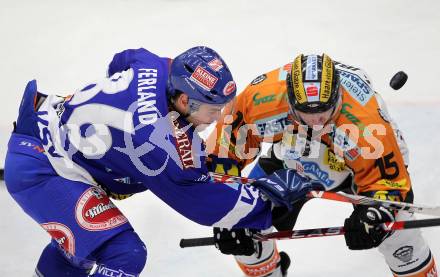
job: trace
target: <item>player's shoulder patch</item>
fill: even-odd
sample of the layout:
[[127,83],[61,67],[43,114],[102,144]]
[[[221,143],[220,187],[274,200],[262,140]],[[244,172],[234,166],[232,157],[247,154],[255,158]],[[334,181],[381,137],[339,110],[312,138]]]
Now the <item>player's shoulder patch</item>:
[[362,69],[347,65],[339,62],[335,62],[337,71],[339,72],[340,82],[344,89],[358,102],[363,106],[367,104],[374,95],[374,91],[372,88],[370,79],[367,75]]
[[260,75],[253,80],[250,84],[252,85],[256,85],[262,82],[267,79],[267,75],[266,74],[262,74]]
[[289,64],[286,64],[280,68],[278,70],[278,80],[281,81],[285,81],[289,72],[291,72],[292,68],[292,63],[287,63]]

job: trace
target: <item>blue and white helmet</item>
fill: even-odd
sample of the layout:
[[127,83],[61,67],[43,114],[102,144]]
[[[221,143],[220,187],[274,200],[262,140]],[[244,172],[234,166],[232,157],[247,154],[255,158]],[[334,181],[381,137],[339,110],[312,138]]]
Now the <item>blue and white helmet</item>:
[[234,98],[236,94],[236,85],[229,69],[219,54],[210,48],[203,46],[197,46],[186,51],[176,57],[171,64],[170,75],[167,92],[170,97],[174,96],[177,92],[182,92],[188,95],[190,99],[209,104],[225,104]]

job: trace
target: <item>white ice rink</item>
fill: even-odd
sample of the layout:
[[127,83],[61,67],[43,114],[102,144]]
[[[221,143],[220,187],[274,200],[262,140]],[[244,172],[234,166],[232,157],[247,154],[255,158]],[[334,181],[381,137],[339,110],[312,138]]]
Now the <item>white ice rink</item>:
[[[225,59],[234,74],[240,90],[256,76],[291,61],[299,53],[327,53],[333,58],[362,68],[368,72],[377,91],[381,92],[388,104],[390,112],[403,131],[411,152],[410,172],[413,179],[416,203],[440,205],[440,131],[438,127],[440,123],[440,2],[436,0],[372,0],[368,1],[336,0],[279,1],[199,0],[125,1],[121,0],[71,1],[56,0],[20,1],[0,0],[0,164],[2,168],[11,122],[17,117],[17,109],[26,81],[36,78],[41,91],[66,95],[86,83],[102,77],[113,54],[127,48],[144,47],[159,55],[172,57],[190,47],[203,44],[216,49]],[[179,249],[179,238],[211,235],[211,228],[200,226],[182,217],[148,192],[118,203],[148,247],[148,261],[142,276],[242,276],[232,257],[219,254],[213,247]],[[391,276],[380,254],[375,250],[354,252],[346,249],[343,237],[332,237],[285,241],[279,242],[279,248],[291,256],[292,264],[289,276]],[[31,276],[41,251],[49,240],[48,235],[19,209],[2,185],[0,185],[0,276]],[[298,220],[297,228],[309,228],[341,225],[351,210],[351,205],[315,200],[306,205]],[[424,229],[424,234],[438,260],[440,256],[440,227]],[[408,72],[409,82],[398,92],[394,92],[388,85],[390,77],[399,69]]]

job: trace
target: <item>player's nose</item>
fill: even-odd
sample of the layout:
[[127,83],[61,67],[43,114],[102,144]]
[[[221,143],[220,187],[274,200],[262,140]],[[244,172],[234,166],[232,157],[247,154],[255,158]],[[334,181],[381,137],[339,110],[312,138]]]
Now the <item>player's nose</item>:
[[308,125],[312,127],[316,125],[319,126],[321,126],[325,124],[327,120],[327,118],[320,116],[315,118],[309,119]]

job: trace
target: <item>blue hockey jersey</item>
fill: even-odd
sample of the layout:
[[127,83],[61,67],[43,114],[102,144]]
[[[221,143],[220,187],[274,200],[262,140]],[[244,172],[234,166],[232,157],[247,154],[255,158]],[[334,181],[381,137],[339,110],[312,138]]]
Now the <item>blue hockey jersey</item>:
[[262,199],[257,189],[239,184],[227,184],[215,182],[211,179],[205,164],[204,144],[192,125],[169,108],[166,93],[170,59],[160,57],[144,49],[125,50],[115,55],[109,66],[108,73],[109,77],[86,86],[69,97],[49,95],[38,111],[38,132],[47,156],[57,173],[64,178],[94,185],[100,185],[117,194],[130,194],[150,190],[174,209],[186,217],[200,224],[229,228],[234,227],[245,227],[263,229],[271,227],[271,203]]

